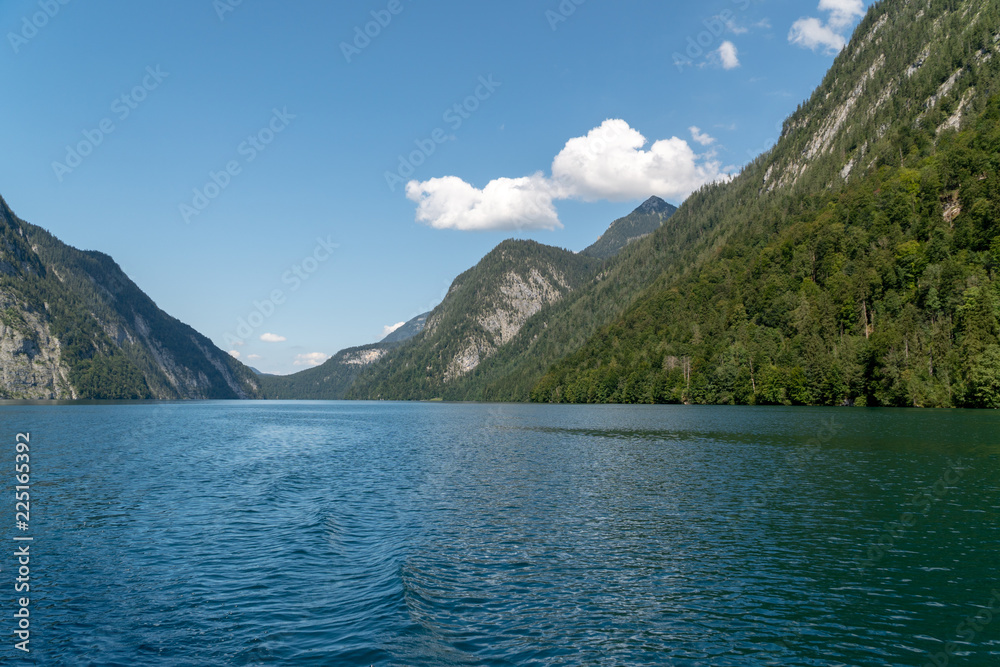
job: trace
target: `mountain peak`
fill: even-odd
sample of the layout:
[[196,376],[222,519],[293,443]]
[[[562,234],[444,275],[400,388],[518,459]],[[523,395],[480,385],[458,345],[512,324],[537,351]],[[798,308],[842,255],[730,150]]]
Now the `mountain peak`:
[[627,245],[656,231],[663,223],[667,219],[676,212],[677,208],[657,196],[652,196],[630,214],[613,222],[606,232],[593,244],[581,252],[581,254],[602,259],[606,259],[618,253]]
[[654,194],[635,210],[635,213],[644,214],[656,213],[661,214],[667,212],[672,212],[671,209],[677,210],[664,200]]

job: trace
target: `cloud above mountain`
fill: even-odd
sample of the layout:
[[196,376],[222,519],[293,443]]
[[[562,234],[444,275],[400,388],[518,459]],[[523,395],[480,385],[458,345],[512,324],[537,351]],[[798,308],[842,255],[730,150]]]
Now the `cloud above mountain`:
[[302,354],[297,354],[293,364],[295,366],[304,366],[313,367],[321,365],[330,358],[328,354],[317,352],[312,353]]
[[826,21],[813,17],[800,18],[792,26],[787,39],[791,43],[815,51],[822,49],[828,55],[839,53],[846,45],[848,37],[847,31],[857,18],[864,16],[865,8],[862,0],[821,0],[818,7],[820,11],[829,12]]
[[552,229],[562,228],[553,204],[555,196],[551,183],[540,174],[516,179],[502,178],[493,180],[482,189],[476,188],[460,178],[453,176],[431,179],[424,182],[411,181],[406,188],[407,197],[418,204],[416,219],[436,229],[453,229],[466,231],[481,230]]
[[386,337],[400,328],[405,325],[405,322],[399,322],[392,325],[384,325],[382,333],[382,338]]
[[554,203],[560,200],[599,201],[627,201],[655,194],[668,199],[682,199],[703,185],[727,178],[712,153],[698,155],[685,140],[676,137],[651,143],[622,119],[609,119],[583,136],[570,139],[552,161],[550,177],[539,173],[519,178],[497,178],[480,189],[455,176],[447,176],[422,182],[412,181],[407,185],[406,196],[417,204],[416,220],[437,229],[488,230],[556,229],[562,227]]

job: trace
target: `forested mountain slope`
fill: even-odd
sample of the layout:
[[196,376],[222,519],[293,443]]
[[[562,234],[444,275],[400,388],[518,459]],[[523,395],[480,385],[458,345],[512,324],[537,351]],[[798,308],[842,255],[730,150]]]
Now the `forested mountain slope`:
[[510,343],[536,314],[592,280],[601,264],[598,260],[531,241],[504,241],[474,267],[457,278],[442,303],[428,316],[425,330],[408,343],[392,351],[358,378],[348,395],[354,398],[373,398],[412,399],[448,397],[487,360]]
[[532,392],[533,400],[583,402],[661,402],[838,404],[1000,407],[1000,124],[1000,4],[995,0],[886,0],[874,5],[813,96],[786,123],[781,141],[728,184],[713,186],[693,195],[641,251],[652,263],[676,228],[701,230],[622,316],[600,329],[583,347],[554,366]]
[[80,251],[64,244],[43,229],[19,220],[0,198],[0,398],[174,399],[179,398],[257,398],[260,392],[254,374],[193,329],[164,313],[127,277],[110,257],[101,253]]

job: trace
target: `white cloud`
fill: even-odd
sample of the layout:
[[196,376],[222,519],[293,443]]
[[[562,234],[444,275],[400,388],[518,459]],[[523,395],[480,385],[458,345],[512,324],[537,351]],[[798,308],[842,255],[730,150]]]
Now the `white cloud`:
[[287,341],[286,337],[271,333],[265,333],[260,336],[260,340],[264,342],[271,343],[278,343]]
[[405,325],[405,322],[400,322],[393,325],[388,325],[384,326],[382,334],[383,338],[389,335],[397,330],[401,327]]
[[815,51],[822,49],[827,55],[834,55],[843,49],[847,42],[846,30],[859,18],[863,16],[865,12],[862,0],[820,0],[818,10],[830,12],[826,22],[814,17],[802,17],[792,25],[788,37],[790,43]]
[[255,354],[252,354],[248,356],[248,360],[253,361],[262,359],[263,358],[259,355]]
[[406,187],[407,197],[418,204],[416,219],[438,229],[479,230],[552,229],[562,228],[552,202],[551,184],[540,174],[516,179],[502,178],[490,182],[481,191],[454,175],[422,182],[412,181]]
[[227,353],[235,359],[239,359],[241,355],[239,351],[233,350],[232,350]]
[[819,7],[819,11],[830,11],[830,16],[828,22],[830,26],[836,29],[841,29],[849,26],[853,23],[855,19],[864,16],[865,10],[862,0],[820,0]]
[[823,46],[825,52],[831,55],[839,52],[846,44],[846,37],[836,32],[816,18],[803,18],[794,23],[789,34],[789,41],[793,44],[815,51]]
[[407,197],[417,203],[417,220],[438,229],[481,230],[555,229],[562,227],[554,204],[556,200],[623,201],[656,195],[670,199],[682,199],[701,186],[727,177],[711,154],[697,155],[685,140],[676,137],[658,141],[649,146],[645,137],[622,119],[609,119],[583,137],[571,138],[553,161],[549,179],[540,173],[516,179],[497,178],[480,190],[454,175],[421,182],[411,181],[407,186]]
[[717,57],[723,69],[730,70],[740,67],[737,47],[730,41],[724,41],[714,53]]
[[720,175],[717,163],[707,161],[705,156],[697,156],[685,140],[675,137],[654,142],[646,151],[647,139],[623,120],[613,119],[590,131],[587,136],[571,139],[552,163],[553,180],[558,184],[559,199],[569,199],[622,201],[647,197],[653,194],[669,199],[681,199],[706,183],[717,180]]
[[696,126],[691,126],[689,129],[694,140],[702,146],[708,146],[712,144],[716,141],[715,138],[706,133],[701,132],[700,128]]
[[330,358],[328,354],[317,352],[312,353],[296,355],[293,365],[298,366],[308,366],[313,367],[321,365]]

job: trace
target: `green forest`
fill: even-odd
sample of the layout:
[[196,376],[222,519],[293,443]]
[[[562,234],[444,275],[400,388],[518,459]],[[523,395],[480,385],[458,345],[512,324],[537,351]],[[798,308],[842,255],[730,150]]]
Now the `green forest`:
[[891,142],[902,158],[896,165],[884,164],[836,191],[824,189],[805,197],[779,197],[751,215],[745,226],[693,274],[663,289],[652,290],[620,320],[602,330],[587,346],[554,367],[532,391],[532,400],[545,402],[712,403],[1000,408],[1000,155],[1000,97],[994,96],[984,111],[960,133],[901,127]]

